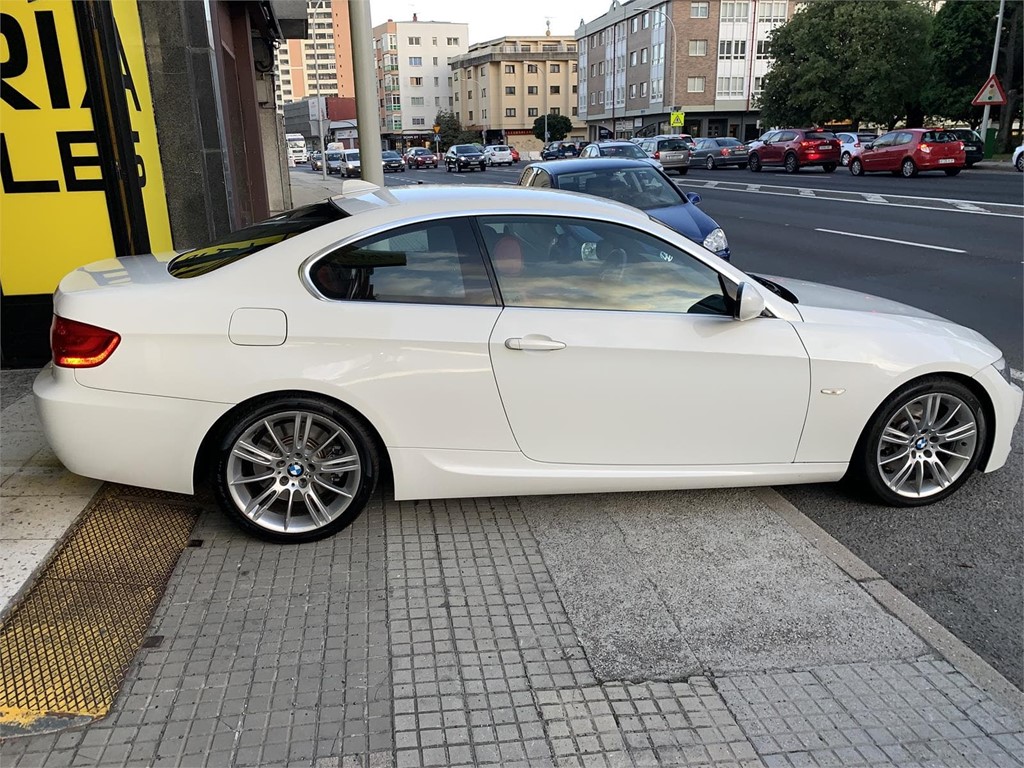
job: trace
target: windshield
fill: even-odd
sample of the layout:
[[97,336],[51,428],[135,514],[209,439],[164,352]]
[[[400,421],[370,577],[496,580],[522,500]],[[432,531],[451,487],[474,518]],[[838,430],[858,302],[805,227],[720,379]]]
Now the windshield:
[[336,152],[328,151],[326,154],[326,159],[329,161],[341,161],[341,152]]
[[614,156],[643,159],[647,159],[648,155],[636,144],[630,143],[626,144],[601,146],[600,151],[603,156]]
[[347,162],[358,162],[360,158],[360,155],[358,151],[350,151],[345,153],[345,158]]
[[168,273],[177,278],[190,278],[206,274],[282,241],[345,217],[345,213],[328,200],[291,210],[261,222],[225,235],[206,246],[185,252],[174,258],[168,265]]
[[686,202],[677,188],[653,167],[601,170],[558,174],[557,185],[559,189],[589,194],[626,203],[642,210],[649,210],[682,204]]
[[384,151],[382,154],[383,159],[398,160],[402,159],[397,152],[391,151]]
[[456,146],[454,149],[457,154],[478,154],[479,150],[475,146],[469,145],[465,145],[461,146]]

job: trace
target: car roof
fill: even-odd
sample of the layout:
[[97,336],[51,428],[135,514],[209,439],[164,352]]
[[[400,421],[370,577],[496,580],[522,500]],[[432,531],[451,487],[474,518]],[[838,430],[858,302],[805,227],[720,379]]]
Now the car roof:
[[606,170],[613,169],[646,168],[650,169],[655,167],[651,163],[641,159],[618,157],[602,157],[598,158],[575,158],[556,160],[532,162],[525,166],[524,170],[534,167],[542,168],[553,175],[570,172],[585,172],[598,169]]

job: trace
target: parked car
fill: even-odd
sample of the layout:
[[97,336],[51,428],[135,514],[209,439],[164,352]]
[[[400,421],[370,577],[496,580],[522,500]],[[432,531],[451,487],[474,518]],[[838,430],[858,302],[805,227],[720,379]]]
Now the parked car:
[[520,162],[520,154],[516,148],[512,145],[508,145],[511,155],[512,153],[513,162],[516,163]]
[[960,173],[966,162],[963,144],[953,133],[939,129],[902,129],[884,134],[873,142],[864,145],[852,157],[849,168],[852,175],[859,176],[867,172],[886,171],[909,178],[917,175],[921,171],[943,170],[947,176],[954,176]]
[[836,133],[836,137],[840,140],[841,144],[840,151],[840,165],[847,167],[854,151],[861,149],[862,145],[876,140],[878,137],[876,133],[864,131],[865,132],[842,132]]
[[976,332],[911,307],[849,290],[746,274],[638,209],[586,195],[538,189],[414,185],[332,198],[273,217],[162,263],[151,255],[120,257],[118,281],[101,280],[104,264],[83,266],[62,279],[53,297],[52,355],[34,382],[35,402],[45,436],[59,460],[74,474],[187,495],[207,479],[223,512],[248,533],[279,542],[307,542],[334,534],[359,517],[386,469],[396,500],[646,490],[838,481],[844,476],[886,505],[908,507],[939,501],[959,491],[977,470],[992,472],[1006,463],[1023,399],[999,350]]
[[479,169],[481,171],[486,171],[486,164],[482,150],[477,144],[461,144],[450,147],[444,157],[445,164],[447,172]]
[[692,137],[686,134],[666,135],[643,138],[636,142],[641,149],[651,157],[660,162],[666,172],[672,170],[676,171],[681,175],[687,174],[692,161],[692,152],[694,145]]
[[507,165],[511,166],[514,162],[512,153],[508,146],[504,145],[491,145],[484,148],[484,158],[487,165]]
[[1012,157],[1012,164],[1018,172],[1024,172],[1024,144],[1022,144],[1014,150]]
[[341,171],[347,177],[361,177],[360,150],[346,150],[343,153],[344,158]]
[[691,164],[695,166],[703,165],[706,169],[711,170],[723,167],[734,166],[742,169],[748,166],[748,148],[736,138],[730,137],[709,137],[698,139],[695,150],[691,156]]
[[437,168],[439,161],[438,156],[430,150],[424,147],[413,147],[408,150],[405,155],[405,159],[407,167],[412,168],[422,168],[426,167]]
[[320,150],[315,150],[310,153],[310,163],[311,169],[317,171],[322,170],[322,154]]
[[580,158],[591,158],[610,157],[636,159],[643,160],[660,169],[664,168],[659,160],[655,159],[649,155],[637,144],[627,140],[606,140],[587,144],[580,153]]
[[578,156],[579,152],[577,146],[570,142],[559,141],[557,142],[551,142],[544,147],[541,151],[541,158],[545,160],[569,158]]
[[984,159],[984,144],[981,136],[975,131],[968,129],[952,129],[948,131],[963,143],[965,154],[965,167],[970,168],[975,164]]
[[401,155],[394,151],[385,149],[382,153],[382,163],[384,172],[392,171],[393,172],[404,172],[406,169],[406,165]]
[[325,154],[328,174],[336,173],[340,174],[343,172],[343,168],[345,161],[343,152],[339,150],[328,150]]
[[754,172],[760,172],[764,167],[781,166],[789,173],[797,173],[801,168],[819,166],[827,173],[834,172],[840,161],[840,142],[832,132],[814,129],[782,129],[768,132],[755,141],[748,149],[748,168]]
[[592,195],[621,202],[643,210],[654,218],[727,261],[732,257],[726,234],[715,221],[696,206],[702,199],[694,192],[684,194],[662,171],[639,159],[617,158],[584,158],[576,160],[548,161],[530,164],[525,167],[518,182],[520,186],[558,189]]

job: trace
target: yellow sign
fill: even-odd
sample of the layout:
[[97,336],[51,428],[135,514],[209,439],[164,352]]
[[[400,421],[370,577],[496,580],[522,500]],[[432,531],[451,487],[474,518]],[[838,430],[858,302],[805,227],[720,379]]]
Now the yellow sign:
[[[0,281],[5,295],[51,294],[64,274],[87,263],[116,256],[102,180],[78,36],[71,0],[3,2],[4,87],[0,94],[0,253]],[[171,249],[171,237],[137,0],[113,0],[112,7],[121,47],[123,75],[151,247],[154,253]]]
[[685,112],[680,111],[675,113],[675,111],[670,113],[670,127],[684,127],[685,123]]

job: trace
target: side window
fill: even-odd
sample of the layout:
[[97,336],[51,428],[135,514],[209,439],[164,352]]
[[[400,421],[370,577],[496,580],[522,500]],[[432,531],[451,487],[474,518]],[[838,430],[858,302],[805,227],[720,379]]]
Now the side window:
[[546,171],[542,169],[537,169],[537,172],[531,182],[531,186],[548,188],[552,186],[550,174]]
[[790,142],[796,140],[796,133],[792,131],[783,131],[779,132],[773,140],[781,142]]
[[913,134],[906,132],[899,133],[895,142],[897,146],[909,144],[913,139]]
[[315,262],[309,270],[310,283],[326,298],[336,300],[481,305],[495,305],[495,297],[471,226],[467,219],[450,219],[407,225],[341,248]]
[[889,133],[883,135],[874,141],[873,145],[875,149],[881,148],[885,148],[893,145],[896,135],[895,133]]
[[478,219],[505,305],[524,307],[678,313],[683,314],[729,314],[729,306],[718,272],[680,249],[640,231],[607,222],[559,217],[495,216]]

